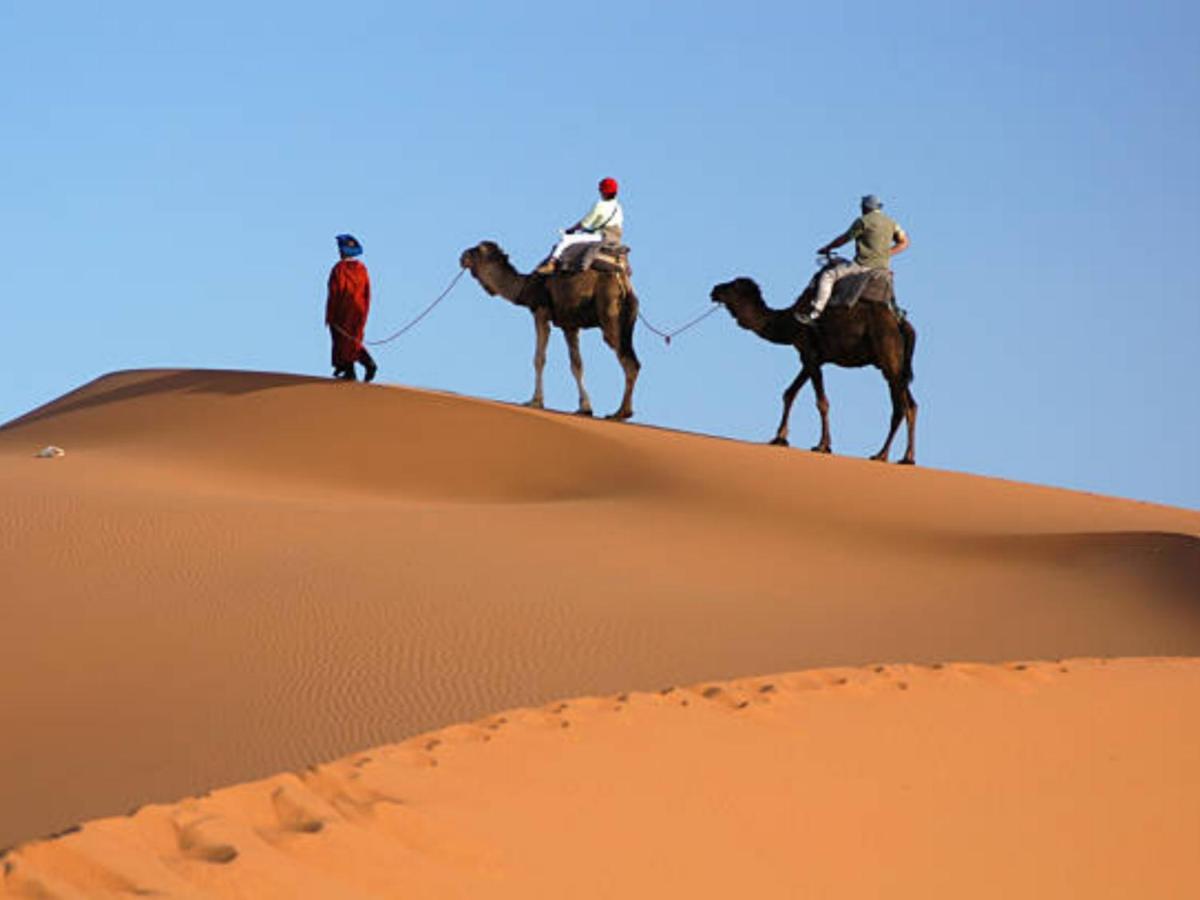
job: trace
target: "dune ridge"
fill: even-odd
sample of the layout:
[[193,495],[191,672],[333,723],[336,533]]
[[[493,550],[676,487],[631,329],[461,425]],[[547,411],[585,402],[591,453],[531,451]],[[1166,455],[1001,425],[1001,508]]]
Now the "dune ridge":
[[[6,622],[5,652],[0,655],[0,846],[53,832],[77,822],[306,766],[504,709],[535,707],[554,698],[655,690],[663,686],[841,665],[1200,655],[1200,513],[926,469],[909,469],[532,410],[446,394],[266,373],[151,369],[105,376],[0,428],[0,611]],[[32,458],[47,443],[67,449],[63,459]]]
[[1200,718],[1181,713],[1200,702],[1200,659],[1124,659],[827,669],[565,701],[507,711],[309,768],[84,825],[63,837],[14,849],[1,862],[0,896],[344,897],[882,896],[1185,896],[1200,883],[1200,783],[1195,777]]

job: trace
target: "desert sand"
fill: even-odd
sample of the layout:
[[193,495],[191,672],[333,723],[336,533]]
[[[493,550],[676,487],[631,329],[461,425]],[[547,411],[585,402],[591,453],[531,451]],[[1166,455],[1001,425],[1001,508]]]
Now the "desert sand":
[[[0,846],[16,845],[0,862],[0,896],[364,896],[1196,896],[1200,889],[1200,716],[1200,540],[1200,513],[922,468],[896,467],[533,410],[446,394],[262,373],[139,370],[106,376],[0,429],[0,606],[6,626],[0,664]],[[67,450],[60,459],[33,458],[47,444]],[[62,838],[38,840],[97,818]]]

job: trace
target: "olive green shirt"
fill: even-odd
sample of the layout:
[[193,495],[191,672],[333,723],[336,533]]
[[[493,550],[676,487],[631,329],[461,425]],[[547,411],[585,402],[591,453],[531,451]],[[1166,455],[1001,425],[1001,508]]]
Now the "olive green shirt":
[[888,269],[890,265],[891,249],[897,241],[905,235],[899,224],[879,210],[873,210],[857,218],[850,227],[848,234],[856,241],[856,252],[855,261],[858,265],[872,269]]

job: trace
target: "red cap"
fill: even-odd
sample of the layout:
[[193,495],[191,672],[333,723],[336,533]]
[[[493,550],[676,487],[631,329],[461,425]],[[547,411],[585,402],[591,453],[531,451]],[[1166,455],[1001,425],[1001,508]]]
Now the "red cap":
[[610,177],[606,177],[599,182],[599,192],[606,197],[615,196],[618,192],[618,184],[616,180]]

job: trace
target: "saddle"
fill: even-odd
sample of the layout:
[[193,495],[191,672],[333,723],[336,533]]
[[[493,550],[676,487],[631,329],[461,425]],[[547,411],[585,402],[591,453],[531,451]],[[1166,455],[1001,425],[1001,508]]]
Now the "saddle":
[[[879,303],[886,305],[898,319],[904,319],[906,315],[905,311],[898,307],[895,295],[893,273],[888,269],[872,269],[842,277],[835,284],[829,303],[829,307],[840,306],[851,309],[860,301]],[[828,266],[825,266],[814,275],[802,296],[811,304],[811,298],[816,294],[817,280]],[[837,265],[841,260],[836,258],[830,265]]]
[[894,283],[892,273],[885,269],[875,269],[846,276],[837,281],[830,299],[830,305],[839,305],[851,308],[860,300],[890,304],[894,302]]
[[565,251],[559,261],[559,271],[570,272],[583,272],[590,269],[600,272],[617,272],[630,276],[632,272],[629,259],[630,248],[625,244],[605,242],[571,246]]

